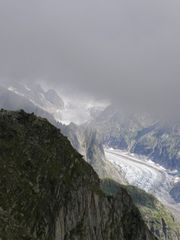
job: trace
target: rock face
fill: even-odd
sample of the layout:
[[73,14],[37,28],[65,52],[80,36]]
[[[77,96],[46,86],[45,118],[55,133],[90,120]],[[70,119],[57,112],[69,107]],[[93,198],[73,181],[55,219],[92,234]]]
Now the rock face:
[[1,110],[0,115],[0,224],[0,239],[7,240],[18,240],[22,239],[27,240],[131,240],[148,240],[155,239],[148,229],[143,221],[139,211],[134,205],[126,190],[121,189],[116,196],[108,196],[101,190],[99,179],[93,169],[82,159],[81,155],[74,150],[67,139],[53,126],[44,119],[38,118],[31,114],[27,114],[23,111],[19,112],[10,112]]
[[143,113],[130,113],[122,112],[116,107],[111,105],[104,110],[97,118],[90,123],[91,127],[97,130],[99,140],[105,145],[115,148],[124,149],[134,153],[147,156],[152,159],[156,162],[163,166],[167,168],[180,170],[180,124],[175,122],[162,122],[157,119],[153,119],[150,115]]
[[62,126],[58,126],[61,130],[64,135],[67,136],[70,141],[72,145],[77,151],[83,155],[85,160],[91,165],[96,172],[100,178],[112,178],[117,181],[120,181],[121,183],[125,183],[125,181],[122,174],[118,171],[114,167],[110,162],[106,161],[105,156],[103,145],[102,145],[97,136],[97,132],[93,129],[84,124],[84,125],[79,126],[73,123],[69,124],[71,125],[66,126],[60,125]]
[[[45,111],[42,107],[46,109],[47,102],[45,98],[53,105],[55,109],[64,109],[64,103],[54,90],[50,90],[46,92],[38,85],[30,88],[25,88],[23,85],[15,83],[15,86],[11,87],[11,91],[4,87],[0,87],[0,108],[16,111],[22,109],[29,113],[33,112],[38,116],[48,119],[48,121],[58,128],[62,129],[62,133],[69,138],[74,148],[83,155],[87,162],[91,164],[100,177],[109,177],[113,176],[113,179],[116,180],[120,179],[122,183],[124,181],[121,175],[111,164],[106,162],[105,159],[103,147],[97,139],[96,135],[96,131],[83,125],[79,126],[73,123],[67,126],[65,126],[59,122],[56,121],[51,112],[51,114],[47,111]],[[57,112],[58,116],[62,113]],[[44,101],[39,101],[43,99]]]
[[176,183],[176,184],[170,192],[170,193],[174,200],[178,203],[180,203],[180,182]]
[[69,196],[71,200],[66,206],[61,209],[58,219],[56,227],[56,240],[63,239],[80,239],[88,240],[95,239],[99,240],[120,239],[147,239],[151,237],[148,232],[144,232],[142,222],[139,214],[132,204],[131,199],[123,189],[116,197],[115,199],[111,197],[106,198],[98,193],[89,192],[85,189],[82,188],[78,193],[74,192]]
[[47,117],[43,115],[47,115],[48,120],[53,118],[57,120],[57,121],[61,120],[61,114],[64,109],[64,103],[63,101],[56,91],[52,89],[47,90],[49,91],[44,91],[41,86],[42,85],[30,83],[32,84],[27,84],[16,81],[11,81],[3,84],[3,86],[0,86],[0,107],[9,110],[18,110],[23,109],[28,112],[33,112],[39,116],[45,117]]
[[120,191],[122,187],[125,188],[132,198],[134,202],[139,209],[143,217],[143,218],[150,230],[158,239],[163,240],[179,240],[180,238],[180,225],[176,223],[173,217],[169,211],[165,209],[165,208],[153,195],[149,194],[142,190],[136,187],[129,185],[123,186],[109,179],[103,179],[101,182],[101,186],[104,192],[109,193],[107,194],[113,195]]
[[36,104],[28,99],[29,98],[24,97],[24,95],[20,95],[15,92],[9,90],[5,88],[0,86],[0,108],[2,108],[15,111],[18,110],[23,109],[27,112],[30,113],[34,112],[37,116],[40,116],[46,118],[54,125],[58,124],[56,122],[56,121],[52,115]]

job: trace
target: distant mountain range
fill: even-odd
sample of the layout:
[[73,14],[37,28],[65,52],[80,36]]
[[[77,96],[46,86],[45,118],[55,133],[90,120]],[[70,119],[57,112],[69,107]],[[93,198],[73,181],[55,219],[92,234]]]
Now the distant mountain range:
[[[18,110],[22,109],[29,113],[33,112],[38,116],[43,117],[47,119],[55,126],[61,129],[64,135],[65,135],[70,139],[72,144],[85,158],[94,168],[98,174],[102,177],[109,177],[114,176],[115,180],[121,179],[121,176],[114,170],[113,166],[105,161],[105,157],[103,147],[101,143],[97,141],[96,132],[92,128],[88,128],[85,124],[79,126],[74,123],[72,123],[66,126],[61,123],[63,111],[65,111],[65,104],[63,100],[57,93],[55,90],[49,89],[48,91],[44,91],[40,85],[27,85],[16,82],[12,82],[0,87],[0,108],[11,110]],[[91,114],[91,117],[97,117],[99,113],[100,109],[92,106],[89,110]],[[73,112],[74,110],[73,108],[68,110]]]
[[[71,140],[74,147],[92,162],[92,156],[91,152],[88,148],[88,145],[98,145],[98,153],[95,157],[93,154],[93,158],[100,158],[104,160],[103,145],[110,147],[127,150],[133,153],[144,155],[163,166],[167,168],[180,171],[180,124],[165,123],[156,119],[153,119],[148,113],[132,113],[124,112],[114,105],[111,105],[104,109],[91,106],[88,110],[89,117],[86,123],[80,125],[80,127],[73,123],[64,128],[60,122],[64,123],[62,116],[66,112],[73,121],[73,117],[75,108],[68,104],[69,108],[67,111],[65,102],[54,89],[50,89],[46,91],[39,85],[28,85],[16,82],[6,83],[0,89],[0,107],[10,110],[16,110],[23,109],[28,112],[33,112],[37,115],[47,118],[53,124],[62,128],[64,132]],[[101,158],[97,155],[101,153]],[[92,153],[97,152],[97,150]]]
[[122,149],[141,155],[144,155],[163,166],[170,169],[175,169],[180,171],[180,124],[175,124],[168,122],[162,122],[157,119],[153,119],[150,115],[143,113],[138,114],[134,113],[127,113],[121,112],[118,108],[111,105],[107,108],[97,117],[90,123],[90,126],[97,131],[97,135],[99,140],[103,144],[110,147]]
[[0,108],[2,108],[10,110],[18,110],[23,109],[27,112],[31,113],[34,112],[37,116],[41,116],[46,118],[55,125],[56,122],[53,116],[38,104],[37,103],[32,101],[25,96],[20,94],[17,94],[15,91],[9,90],[3,87],[0,87]]
[[[1,92],[5,90],[8,92],[8,97],[6,97],[7,104],[5,101],[6,106],[10,108],[18,108],[25,107],[28,109],[26,106],[28,100],[28,105],[33,105],[37,108],[47,112],[53,116],[53,117],[58,119],[61,120],[61,111],[64,110],[64,103],[60,96],[59,96],[55,90],[51,89],[47,90],[48,91],[43,90],[43,89],[40,84],[27,84],[19,83],[15,81],[11,81],[13,82],[8,82],[1,87],[0,88]],[[20,97],[22,101],[21,105],[18,100]],[[2,97],[2,93],[1,93],[2,99],[3,101],[3,96],[5,96],[5,93]],[[4,101],[1,105],[2,107],[3,105]]]
[[[24,108],[28,111],[30,105],[34,105],[33,109],[34,108],[42,109],[40,111],[45,111],[53,116],[56,121],[66,124],[70,124],[72,122],[80,125],[93,119],[98,116],[100,112],[104,110],[108,103],[103,102],[99,102],[93,99],[88,99],[83,96],[79,96],[74,97],[71,93],[62,93],[61,92],[62,96],[60,96],[59,92],[54,89],[45,87],[44,89],[40,84],[19,82],[17,81],[8,81],[0,84],[0,89],[1,93],[0,94],[2,100],[1,107],[5,106],[9,108],[9,110]],[[28,100],[31,104],[27,103]],[[2,92],[6,91],[6,93]]]

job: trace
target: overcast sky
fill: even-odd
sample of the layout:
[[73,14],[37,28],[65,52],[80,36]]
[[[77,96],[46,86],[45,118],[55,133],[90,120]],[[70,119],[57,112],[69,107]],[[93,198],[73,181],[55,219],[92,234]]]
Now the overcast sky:
[[13,79],[33,81],[44,80],[59,88],[65,85],[75,86],[82,91],[109,98],[118,102],[142,104],[146,107],[172,108],[175,103],[177,108],[180,101],[180,1],[176,0],[63,0],[0,0],[0,79]]

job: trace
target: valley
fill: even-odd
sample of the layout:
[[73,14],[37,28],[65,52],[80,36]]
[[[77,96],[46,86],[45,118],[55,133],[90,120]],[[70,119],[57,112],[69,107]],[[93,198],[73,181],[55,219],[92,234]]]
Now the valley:
[[180,204],[176,203],[170,195],[169,192],[173,188],[174,184],[178,181],[179,177],[178,173],[174,174],[169,171],[163,167],[159,165],[154,163],[150,160],[135,156],[124,151],[119,150],[110,148],[105,148],[106,159],[115,167],[117,171],[121,172],[123,174],[123,178],[130,184],[138,187],[144,190],[149,193],[151,193],[157,197],[161,202],[169,208],[178,221],[180,218]]

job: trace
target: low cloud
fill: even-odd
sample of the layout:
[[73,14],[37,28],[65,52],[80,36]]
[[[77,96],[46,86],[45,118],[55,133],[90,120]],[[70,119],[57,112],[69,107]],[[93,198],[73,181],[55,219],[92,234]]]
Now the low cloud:
[[48,84],[60,89],[65,86],[69,86],[80,91],[100,97],[107,98],[117,103],[128,105],[133,107],[137,106],[158,111],[167,111],[171,112],[173,108],[177,110],[180,100],[180,49],[179,45],[180,39],[179,16],[180,2],[176,0],[172,1],[164,0],[136,0],[109,1],[101,0],[93,0],[89,1],[79,0],[74,1],[60,0],[33,0],[29,1],[19,0],[1,0],[0,5],[0,79],[15,79],[21,81],[44,81]]

